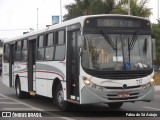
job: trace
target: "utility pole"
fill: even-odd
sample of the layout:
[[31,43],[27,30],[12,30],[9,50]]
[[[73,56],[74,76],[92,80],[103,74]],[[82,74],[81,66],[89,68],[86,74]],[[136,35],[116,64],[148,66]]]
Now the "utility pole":
[[37,9],[37,31],[38,29],[38,7]]
[[128,0],[128,15],[130,15],[130,0]]
[[159,0],[158,1],[158,5],[157,8],[158,6],[157,11],[157,18],[159,21]]
[[62,22],[62,9],[61,0],[60,1],[60,19],[61,17],[60,22]]
[[159,25],[160,21],[159,14],[159,0],[158,0],[157,5],[158,3],[157,8],[157,19],[156,19]]

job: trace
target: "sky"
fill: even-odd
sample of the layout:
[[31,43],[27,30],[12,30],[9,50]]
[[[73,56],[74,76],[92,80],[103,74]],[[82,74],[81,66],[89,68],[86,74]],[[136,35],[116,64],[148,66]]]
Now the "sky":
[[[19,36],[23,34],[23,32],[30,31],[30,28],[34,29],[35,32],[37,29],[37,13],[38,13],[38,29],[42,29],[46,27],[46,25],[51,25],[52,23],[52,16],[55,15],[60,15],[60,0],[0,0],[0,39],[12,38],[13,37]],[[148,19],[150,19],[152,23],[156,23],[158,7],[158,0],[149,0],[149,3],[146,5],[150,8],[152,8],[152,16]],[[74,2],[74,0],[61,0],[62,12],[62,16],[68,12],[65,10],[64,5],[69,4]],[[37,12],[37,8],[38,8],[38,12]]]

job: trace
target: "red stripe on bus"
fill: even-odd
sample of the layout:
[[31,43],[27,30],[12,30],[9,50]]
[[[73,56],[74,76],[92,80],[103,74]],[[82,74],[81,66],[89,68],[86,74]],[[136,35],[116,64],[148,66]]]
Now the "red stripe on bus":
[[[38,70],[33,72],[41,72],[46,73],[50,73],[58,75],[64,80],[64,76],[58,73],[54,72],[46,71],[42,70]],[[24,73],[29,71],[22,71],[20,72],[15,72],[18,73]]]

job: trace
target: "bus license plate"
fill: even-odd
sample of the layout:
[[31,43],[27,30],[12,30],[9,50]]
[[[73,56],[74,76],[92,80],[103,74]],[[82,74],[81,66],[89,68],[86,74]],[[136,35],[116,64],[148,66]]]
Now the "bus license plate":
[[118,93],[118,97],[123,98],[129,97],[129,93],[121,92],[123,93]]

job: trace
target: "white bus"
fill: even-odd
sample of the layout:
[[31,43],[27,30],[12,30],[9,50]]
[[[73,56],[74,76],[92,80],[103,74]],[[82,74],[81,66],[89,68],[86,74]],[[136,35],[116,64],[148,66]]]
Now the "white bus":
[[88,16],[83,16],[54,25],[51,26],[39,31],[29,33],[16,38],[11,39],[4,43],[3,66],[3,83],[10,87],[15,88],[17,97],[20,98],[24,98],[30,95],[40,95],[52,98],[57,102],[58,107],[62,110],[69,110],[71,103],[82,104],[86,104],[103,103],[108,104],[109,107],[114,108],[120,108],[124,102],[146,101],[147,102],[153,100],[154,92],[154,74],[152,66],[152,50],[151,27],[150,21],[146,19],[138,17],[121,15],[92,15]]

